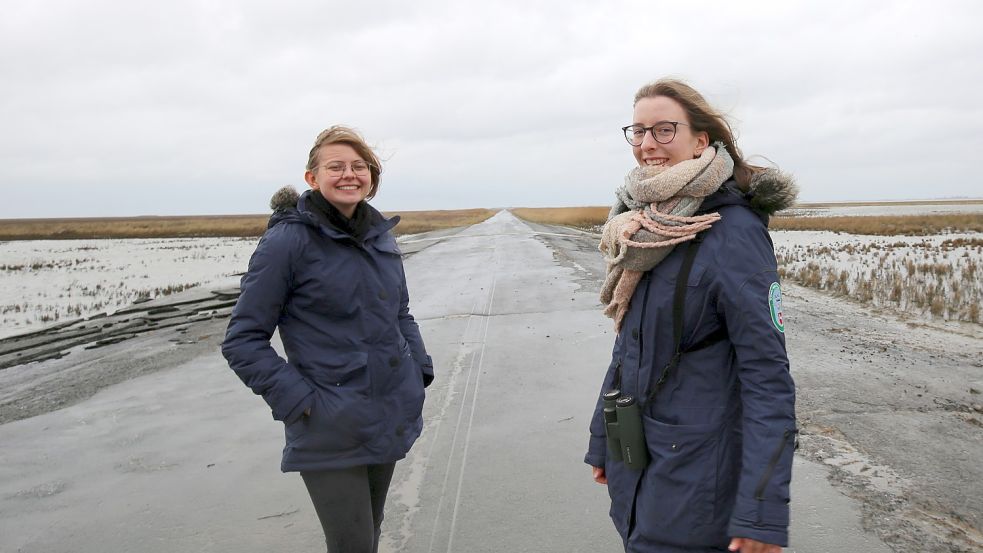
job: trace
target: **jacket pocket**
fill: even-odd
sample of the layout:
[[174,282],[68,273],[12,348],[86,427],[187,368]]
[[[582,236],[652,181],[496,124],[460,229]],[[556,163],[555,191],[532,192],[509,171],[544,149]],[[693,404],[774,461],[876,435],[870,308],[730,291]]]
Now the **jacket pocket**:
[[722,424],[671,425],[644,415],[643,424],[651,460],[638,491],[637,516],[640,531],[647,534],[645,527],[661,540],[671,543],[686,543],[693,528],[711,524],[713,520],[718,458],[717,452]]
[[368,367],[368,354],[360,351],[350,351],[346,352],[330,352],[325,354],[323,358],[319,359],[314,363],[310,363],[310,367],[306,372],[317,388],[324,390],[342,387],[351,392],[367,393],[371,385]]
[[401,345],[403,363],[408,374],[404,373],[403,387],[405,392],[406,404],[404,408],[407,422],[414,426],[422,423],[422,412],[426,394],[424,376],[422,368],[414,358],[408,343],[404,340]]
[[781,439],[773,451],[764,472],[755,489],[755,499],[761,501],[765,499],[765,490],[771,478],[773,472],[783,453],[788,445],[792,444],[794,450],[794,440],[789,440],[798,434],[798,429],[786,429],[783,433]]
[[382,419],[368,393],[370,386],[366,354],[362,352],[353,352],[346,354],[333,356],[330,363],[319,363],[318,367],[307,371],[314,383],[314,399],[310,415],[286,426],[287,446],[299,450],[329,453],[353,449],[363,445],[379,433]]

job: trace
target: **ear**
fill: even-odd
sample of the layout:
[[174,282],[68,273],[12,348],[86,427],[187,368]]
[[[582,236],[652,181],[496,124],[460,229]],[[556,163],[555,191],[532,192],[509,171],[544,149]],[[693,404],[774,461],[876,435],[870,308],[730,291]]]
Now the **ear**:
[[314,173],[309,170],[305,172],[304,178],[307,183],[311,189],[317,190],[319,188],[314,178]]
[[696,150],[696,156],[700,156],[703,152],[710,144],[709,139],[708,133],[704,131],[700,131],[700,132],[696,134],[697,143]]

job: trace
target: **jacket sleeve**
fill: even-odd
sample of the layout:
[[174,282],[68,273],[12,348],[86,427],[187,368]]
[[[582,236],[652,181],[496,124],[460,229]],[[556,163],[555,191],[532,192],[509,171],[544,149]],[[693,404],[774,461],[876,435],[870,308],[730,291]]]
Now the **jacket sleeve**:
[[279,356],[270,344],[271,337],[289,295],[292,283],[292,259],[297,249],[286,225],[277,225],[268,231],[260,241],[249,262],[247,273],[241,278],[239,298],[233,310],[222,347],[222,352],[234,372],[255,393],[262,396],[271,408],[274,419],[287,422],[297,419],[312,402],[313,390],[294,366]]
[[[603,401],[601,395],[605,391],[603,390],[599,393],[589,428],[590,432],[590,436],[588,444],[588,450],[583,461],[587,464],[596,467],[605,467],[607,450],[606,428],[603,416]],[[605,384],[609,381],[609,377],[605,377]]]
[[603,394],[613,388],[615,379],[620,376],[622,361],[620,348],[621,344],[620,334],[615,343],[613,359],[603,380],[601,389],[599,393],[589,428],[590,434],[587,453],[584,459],[586,464],[596,467],[605,467],[607,452],[607,437],[603,411]]
[[789,520],[789,490],[796,430],[794,405],[795,391],[786,351],[779,280],[773,246],[764,225],[757,224],[735,229],[728,237],[726,259],[719,259],[719,289],[717,309],[725,321],[736,358],[743,410],[743,439],[742,466],[735,505],[728,532],[733,537],[751,538],[766,543],[786,546]]
[[409,310],[409,297],[406,283],[405,274],[401,266],[400,270],[402,279],[400,305],[398,316],[400,331],[408,343],[414,359],[422,372],[424,387],[428,387],[435,378],[432,359],[427,353],[418,325]]

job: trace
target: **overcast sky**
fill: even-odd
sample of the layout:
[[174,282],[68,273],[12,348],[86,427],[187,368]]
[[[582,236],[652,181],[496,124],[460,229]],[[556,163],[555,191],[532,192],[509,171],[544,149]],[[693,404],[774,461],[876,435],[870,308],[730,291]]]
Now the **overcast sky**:
[[745,155],[759,155],[797,176],[803,201],[983,197],[978,169],[983,149],[983,3],[973,1],[677,2],[645,1],[279,1],[7,0],[0,4],[0,218],[190,214],[264,213],[272,191],[288,183],[304,189],[303,170],[313,138],[325,127],[340,123],[359,128],[385,159],[381,190],[373,204],[384,210],[480,207],[605,205],[634,161],[619,128],[631,122],[632,97],[641,84],[665,76],[684,78],[730,115]]

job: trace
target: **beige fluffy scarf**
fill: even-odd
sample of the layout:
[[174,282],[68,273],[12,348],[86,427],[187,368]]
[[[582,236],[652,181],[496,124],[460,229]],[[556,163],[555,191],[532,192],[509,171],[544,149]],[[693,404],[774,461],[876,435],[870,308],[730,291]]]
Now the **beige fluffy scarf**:
[[717,142],[706,149],[699,158],[684,161],[669,167],[657,166],[642,166],[632,169],[625,179],[625,185],[617,190],[618,201],[612,208],[602,232],[600,250],[604,255],[607,266],[607,274],[601,290],[601,300],[605,307],[604,313],[615,320],[615,326],[619,331],[634,291],[644,272],[653,268],[669,254],[676,244],[690,240],[699,232],[707,229],[721,217],[716,213],[693,216],[705,198],[717,190],[733,174],[733,161],[722,144]]

